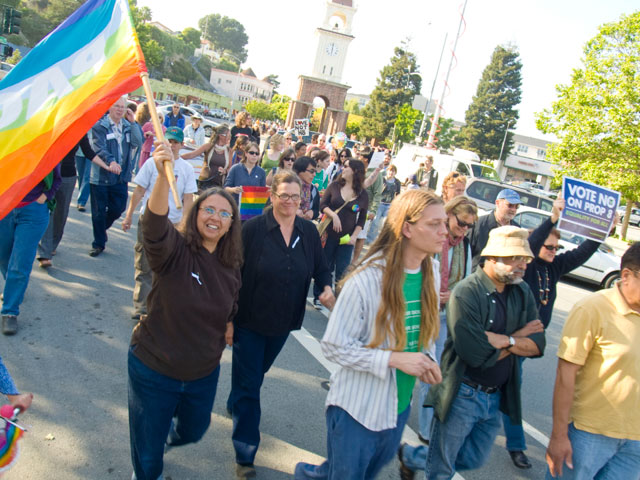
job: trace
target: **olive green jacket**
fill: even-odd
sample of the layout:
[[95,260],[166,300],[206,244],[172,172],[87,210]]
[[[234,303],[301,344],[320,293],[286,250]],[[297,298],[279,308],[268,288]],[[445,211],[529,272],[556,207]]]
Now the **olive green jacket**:
[[[495,295],[497,292],[494,284],[482,269],[478,268],[475,272],[456,285],[447,304],[447,317],[448,335],[446,340],[441,362],[443,383],[431,387],[424,406],[433,406],[439,421],[444,422],[454,401],[467,366],[478,368],[492,367],[497,361],[501,351],[493,347],[488,341],[485,331],[489,330],[495,317],[496,305]],[[510,335],[530,321],[539,318],[533,294],[525,282],[519,284],[506,286],[506,334]],[[509,416],[514,424],[521,422],[520,373],[517,362],[513,362],[513,368],[508,381],[502,389],[500,410]],[[546,335],[542,332],[528,336],[537,345],[540,357],[544,352]]]

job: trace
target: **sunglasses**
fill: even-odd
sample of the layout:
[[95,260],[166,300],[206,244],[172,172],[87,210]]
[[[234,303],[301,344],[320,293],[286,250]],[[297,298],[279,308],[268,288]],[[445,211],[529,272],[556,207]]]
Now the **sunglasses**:
[[346,154],[340,154],[339,157],[342,158],[348,158],[348,155]]
[[458,224],[461,228],[472,228],[474,225],[474,223],[468,223],[461,221],[455,214],[454,216]]
[[223,220],[229,220],[233,218],[233,214],[229,212],[224,210],[217,210],[211,207],[202,207],[199,209],[203,211],[208,215],[213,216],[217,214]]
[[295,161],[295,157],[287,157],[282,160],[286,161],[293,162]]
[[560,245],[555,246],[553,245],[543,245],[545,249],[549,250],[550,251],[558,251],[564,249],[564,246]]
[[259,152],[253,151],[248,151],[247,153],[248,155],[257,156],[259,155]]

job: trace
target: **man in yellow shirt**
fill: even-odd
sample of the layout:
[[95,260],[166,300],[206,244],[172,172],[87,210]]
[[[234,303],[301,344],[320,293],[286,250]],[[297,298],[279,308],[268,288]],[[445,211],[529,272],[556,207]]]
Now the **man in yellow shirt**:
[[570,313],[565,324],[558,352],[559,359],[553,401],[553,428],[546,456],[548,465],[547,478],[576,479],[610,478],[617,479],[640,480],[640,242],[635,242],[621,259],[621,280],[614,287],[594,293],[576,304]]

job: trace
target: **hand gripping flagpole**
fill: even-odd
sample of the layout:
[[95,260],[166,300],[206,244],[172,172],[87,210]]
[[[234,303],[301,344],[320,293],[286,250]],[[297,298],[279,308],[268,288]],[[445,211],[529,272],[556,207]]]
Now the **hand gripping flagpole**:
[[[159,120],[153,95],[150,84],[149,77],[147,72],[142,72],[140,75],[147,100],[149,111],[154,128],[155,134],[157,141],[164,142],[165,138],[163,133],[162,126]],[[171,191],[175,204],[178,209],[182,209],[182,205],[181,200],[178,194],[176,181],[172,162],[166,161],[164,163],[165,173],[168,179]]]

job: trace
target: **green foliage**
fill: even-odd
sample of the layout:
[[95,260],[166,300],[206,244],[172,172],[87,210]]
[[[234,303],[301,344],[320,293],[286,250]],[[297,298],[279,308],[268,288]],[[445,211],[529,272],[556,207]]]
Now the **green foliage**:
[[172,62],[169,69],[167,73],[167,78],[175,82],[187,85],[191,84],[195,79],[195,74],[194,69],[190,63],[184,59],[178,58]]
[[211,69],[213,65],[208,57],[202,56],[195,65],[195,67],[205,78],[210,79],[211,75]]
[[559,143],[553,144],[547,152],[547,159],[559,165],[558,176],[565,175],[575,176],[619,191],[629,204],[640,199],[640,88],[640,11],[629,15],[623,15],[618,22],[606,24],[600,27],[598,34],[584,46],[583,68],[573,70],[570,84],[556,86],[557,98],[552,107],[537,114],[537,126],[542,132],[553,134],[559,139]]
[[165,57],[172,60],[173,58],[178,56],[188,58],[193,55],[193,48],[179,37],[173,36],[155,27],[153,25],[150,29],[151,38],[157,42],[163,48]]
[[151,71],[160,67],[163,63],[164,51],[163,47],[155,40],[151,37],[151,27],[146,23],[152,20],[151,10],[147,7],[137,7],[137,0],[129,0],[129,4],[133,22],[144,57],[147,68]]
[[[454,128],[454,120],[450,118],[439,117],[438,124],[435,136],[437,140],[436,144],[438,149],[443,150],[448,150],[454,146],[456,138],[458,132]],[[430,119],[427,123],[425,130],[427,135],[427,137],[431,127],[431,122]]]
[[407,51],[405,43],[400,47],[396,47],[389,64],[382,69],[376,85],[371,94],[371,100],[362,111],[363,119],[361,126],[360,135],[366,138],[374,138],[380,142],[388,136],[395,122],[402,105],[411,103],[413,97],[421,91],[421,77],[412,73],[418,73],[417,59],[414,53]]
[[270,106],[272,109],[275,117],[273,118],[285,123],[291,99],[289,96],[277,94],[274,94],[271,100]]
[[[462,128],[457,138],[457,142],[461,148],[477,152],[481,158],[490,159],[497,159],[500,153],[507,125],[511,128],[515,127],[519,115],[516,107],[520,103],[522,78],[521,73],[522,66],[516,46],[498,46],[494,51],[489,65],[484,70],[475,95],[465,114],[466,125]],[[510,151],[512,144],[512,134],[508,133],[504,151]]]
[[15,65],[22,59],[20,51],[16,48],[15,48],[13,52],[12,56],[5,60],[5,62],[10,64]]
[[247,55],[246,46],[248,42],[248,37],[242,24],[236,20],[219,14],[210,14],[200,19],[198,23],[204,37],[212,43],[214,50],[220,53],[228,52],[239,58],[241,62],[246,61]]
[[355,114],[350,114],[348,117],[345,129],[345,133],[349,138],[354,135],[359,138],[360,134],[361,125],[363,118],[362,116]]
[[359,115],[360,113],[359,103],[357,99],[353,99],[345,101],[343,109],[348,112],[352,114]]
[[274,120],[274,112],[270,105],[261,101],[253,100],[246,103],[245,106],[246,111],[250,113],[253,118],[263,120]]
[[277,94],[277,89],[280,85],[280,81],[278,79],[278,75],[274,74],[271,74],[266,77],[265,78],[266,81],[273,85],[273,95]]
[[217,68],[223,70],[235,72],[238,72],[239,66],[238,64],[223,57],[220,60],[216,65],[215,63],[215,68]]
[[188,27],[183,30],[179,36],[180,39],[194,50],[200,48],[201,42],[201,32],[193,27]]
[[417,120],[421,118],[422,115],[420,111],[415,109],[409,104],[404,104],[400,109],[395,122],[395,139],[404,143],[409,142],[415,138],[416,136],[414,132],[414,126]]
[[319,131],[323,113],[325,109],[321,107],[312,111],[311,117],[310,120],[310,131]]

